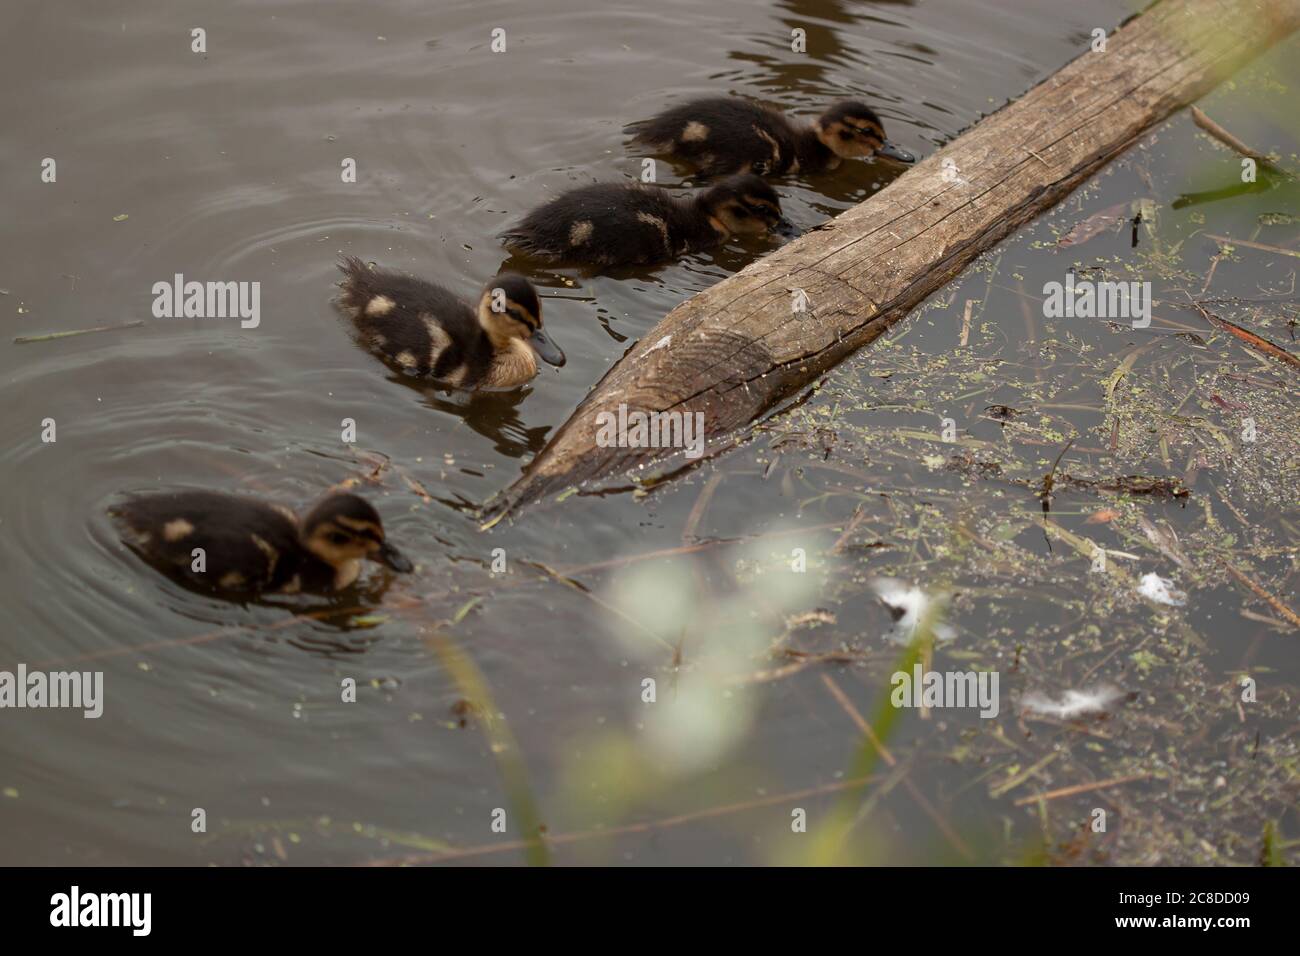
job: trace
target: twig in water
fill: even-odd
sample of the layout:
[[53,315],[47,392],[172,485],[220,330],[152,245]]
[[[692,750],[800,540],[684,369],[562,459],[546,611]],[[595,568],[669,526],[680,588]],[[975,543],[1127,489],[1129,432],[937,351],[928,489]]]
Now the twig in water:
[[1300,628],[1300,616],[1286,604],[1249,578],[1226,560],[1222,562],[1224,566],[1236,579],[1268,604],[1279,614],[1295,627]]
[[1023,806],[1041,801],[1045,801],[1078,794],[1150,778],[1151,773],[1141,773],[1123,777],[1113,778],[1088,784],[1083,784],[1062,788],[1037,795],[1020,798],[1014,802],[1014,806]]
[[[877,751],[890,767],[896,767],[898,762],[874,733],[870,725],[829,675],[823,674],[821,678],[837,701],[857,726],[868,738]],[[969,847],[929,802],[909,776],[904,776],[901,781],[916,802],[931,819],[958,853],[967,860],[973,860],[973,855]]]
[[1044,526],[1044,536],[1050,553],[1052,551],[1051,540],[1047,533],[1046,527],[1049,523],[1048,518],[1056,472],[1062,459],[1074,443],[1075,438],[1071,438],[1067,444],[1061,451],[1054,462],[1050,471],[1044,476],[1039,496],[1041,504]]
[[1265,155],[1254,150],[1215,122],[1196,106],[1191,106],[1191,113],[1195,124],[1210,135],[1240,154],[1254,160],[1262,167],[1273,173],[1285,176],[1289,174],[1274,163]]
[[856,529],[865,516],[861,502],[855,508],[854,512],[850,521],[843,532],[836,541],[831,549],[831,554],[839,554],[848,539]]
[[683,545],[688,546],[697,541],[696,531],[710,502],[716,488],[724,475],[720,472],[715,472],[709,479],[702,490],[689,515],[682,532],[681,539]]
[[1208,233],[1203,233],[1206,237],[1220,243],[1244,246],[1255,249],[1293,257],[1300,258],[1300,251],[1293,250],[1248,240],[1229,237]]
[[1194,306],[1210,324],[1234,336],[1255,350],[1295,368],[1300,368],[1300,357],[1252,332],[1203,308],[1196,300],[1191,300]]
[[[577,832],[548,835],[547,841],[550,846],[566,845],[585,841],[652,832],[692,822],[765,807],[783,805],[802,798],[862,787],[874,777],[840,781],[795,791],[777,794],[738,803],[709,808],[662,819]],[[434,863],[450,859],[465,858],[507,852],[525,848],[529,841],[517,840],[460,848],[455,848],[371,861],[366,866],[390,866]]]
[[64,331],[35,336],[18,336],[13,339],[13,344],[28,344],[84,335],[134,328],[145,324],[143,320],[134,320],[120,325],[103,326],[85,329]]

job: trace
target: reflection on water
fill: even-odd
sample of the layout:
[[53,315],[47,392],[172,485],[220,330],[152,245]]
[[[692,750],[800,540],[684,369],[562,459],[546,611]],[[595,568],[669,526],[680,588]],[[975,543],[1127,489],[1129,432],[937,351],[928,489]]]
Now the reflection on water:
[[[472,394],[423,386],[421,391],[425,405],[432,409],[461,417],[467,426],[493,443],[493,451],[511,458],[530,458],[544,446],[550,425],[529,427],[518,413],[519,406],[528,396],[534,386],[503,392],[477,392]],[[402,379],[408,384],[420,387],[407,379]]]
[[[751,447],[723,462],[723,490],[700,495],[713,467],[652,498],[581,499],[481,533],[476,506],[512,480],[611,365],[670,308],[773,248],[771,242],[736,243],[659,268],[607,273],[541,269],[511,260],[494,237],[526,211],[575,184],[639,178],[642,158],[626,150],[625,124],[693,95],[744,94],[805,118],[850,95],[877,106],[895,143],[922,156],[1074,56],[1094,26],[1112,26],[1130,11],[1122,0],[1084,0],[1047,14],[1037,2],[714,2],[706,4],[449,2],[253,2],[205,7],[208,53],[189,52],[193,10],[149,0],[90,6],[54,1],[5,11],[0,72],[15,91],[0,139],[6,190],[0,305],[11,337],[148,319],[144,327],[0,349],[6,495],[0,503],[1,592],[8,619],[0,668],[22,662],[103,668],[108,701],[93,730],[61,714],[3,714],[0,820],[6,863],[262,863],[260,820],[302,831],[290,862],[354,862],[392,852],[406,833],[468,847],[488,840],[479,812],[504,800],[481,738],[452,718],[461,694],[425,643],[451,623],[509,716],[539,793],[565,780],[565,740],[628,714],[638,688],[612,628],[603,574],[642,555],[689,548],[698,584],[728,588],[734,561],[712,543],[810,523],[833,544],[852,511],[814,480],[815,466],[782,467]],[[106,521],[107,505],[121,493],[193,485],[297,503],[344,482],[358,483],[418,572],[386,589],[350,593],[296,617],[270,603],[235,605],[184,591],[129,556]],[[521,269],[540,286],[549,330],[569,359],[519,391],[465,396],[394,374],[353,344],[331,304],[340,252],[423,276],[470,296],[500,268]],[[773,684],[772,708],[744,708],[752,732],[741,790],[776,792],[825,783],[843,771],[847,731],[838,708],[808,716],[811,704],[786,683]],[[199,281],[260,281],[263,322],[150,318],[151,286],[178,273]],[[887,161],[864,161],[825,175],[776,181],[788,217],[807,229],[885,187],[901,170]],[[703,821],[685,838],[626,837],[626,858],[684,863],[765,858],[742,829]],[[901,488],[915,479],[905,467],[818,446],[817,455],[855,487]],[[1031,364],[1019,300],[995,289],[982,319],[1007,356]],[[202,805],[227,824],[202,842],[188,832],[189,808]],[[845,596],[840,612],[845,641],[878,609]],[[687,170],[658,163],[662,186],[695,188]],[[931,826],[915,809],[890,806],[901,826]],[[953,344],[923,329],[920,346],[943,354]],[[507,28],[508,52],[490,53],[489,30]],[[40,182],[38,160],[57,158],[57,183]],[[339,682],[353,677],[359,702],[340,703]],[[57,443],[40,442],[40,422],[58,421]],[[356,420],[356,446],[340,441],[342,419]],[[793,29],[806,30],[807,55],[791,52]],[[638,633],[655,622],[615,619],[619,630]],[[343,159],[356,160],[357,182],[340,180]],[[809,400],[834,434],[834,409]],[[1092,331],[1088,349],[1119,350]],[[897,846],[880,852],[895,862],[914,858]]]

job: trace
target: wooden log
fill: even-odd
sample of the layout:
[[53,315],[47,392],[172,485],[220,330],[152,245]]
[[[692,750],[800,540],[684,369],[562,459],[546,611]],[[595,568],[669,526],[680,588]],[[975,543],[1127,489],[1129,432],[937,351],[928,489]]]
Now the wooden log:
[[[691,464],[682,453],[651,447],[603,447],[597,436],[605,413],[618,416],[620,405],[629,411],[703,413],[708,456],[734,445],[738,431],[802,389],[844,357],[872,341],[1013,230],[1055,205],[1154,125],[1200,97],[1233,72],[1300,26],[1300,0],[1161,0],[1111,34],[1103,52],[1087,51],[1019,99],[982,120],[876,195],[673,309],[608,372],[520,477],[485,509],[497,519],[523,504],[558,495],[573,486],[606,487],[615,475],[626,485]],[[808,300],[805,314],[793,310],[800,289]]]

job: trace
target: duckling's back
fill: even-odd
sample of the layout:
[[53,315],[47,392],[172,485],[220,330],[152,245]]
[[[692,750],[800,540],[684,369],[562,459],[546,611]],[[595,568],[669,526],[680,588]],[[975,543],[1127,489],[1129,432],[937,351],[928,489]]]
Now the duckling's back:
[[747,100],[722,97],[710,97],[679,104],[633,127],[633,142],[686,160],[710,176],[748,171],[761,175],[778,175],[788,171],[797,157],[797,134],[789,121],[778,112]]
[[[124,528],[126,543],[150,563],[203,590],[249,593],[278,590],[305,570],[304,551],[298,541],[297,523],[289,511],[243,497],[203,491],[182,491],[134,496],[114,506],[111,512]],[[202,549],[201,570],[196,570],[195,548]]]
[[705,219],[693,220],[689,207],[663,188],[633,183],[600,183],[572,189],[527,214],[516,226],[501,235],[502,241],[514,251],[549,261],[585,262],[606,265],[655,263],[665,261],[704,244],[713,237]]
[[491,361],[491,348],[473,310],[452,292],[436,284],[388,270],[370,268],[358,258],[349,256],[338,263],[344,277],[340,283],[340,305],[352,320],[362,340],[369,349],[405,372],[446,381],[454,385],[471,386],[484,376]]

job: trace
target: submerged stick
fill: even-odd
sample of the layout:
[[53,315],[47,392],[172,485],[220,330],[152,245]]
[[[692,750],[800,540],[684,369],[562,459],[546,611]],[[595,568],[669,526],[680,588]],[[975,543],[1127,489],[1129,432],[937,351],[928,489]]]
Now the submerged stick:
[[1121,777],[1117,777],[1092,783],[1070,786],[1035,795],[1019,798],[1014,802],[1014,806],[1023,806],[1035,803],[1084,793],[1148,779],[1152,774],[1147,772]]
[[1290,623],[1293,627],[1300,628],[1300,616],[1286,604],[1225,560],[1222,562],[1226,570],[1250,591],[1263,600]]
[[[822,674],[822,681],[836,701],[890,767],[895,769],[898,765],[897,760],[879,739],[870,725],[830,675]],[[921,809],[927,814],[957,853],[969,862],[973,862],[975,857],[968,845],[923,794],[910,776],[903,776],[901,782]]]
[[1205,232],[1206,237],[1222,244],[1239,245],[1254,249],[1292,257],[1300,258],[1300,251],[1293,250],[1249,240],[1218,235]]
[[[825,795],[863,786],[874,778],[864,778],[840,781],[679,814],[665,818],[611,827],[602,827],[585,831],[548,834],[547,843],[553,847],[597,840],[608,840],[623,836],[649,833],[694,822],[767,807],[785,805],[807,797]],[[361,865],[374,867],[422,865],[526,849],[530,845],[528,840],[515,840],[425,852],[391,858],[372,860]]]
[[1264,338],[1228,320],[1218,316],[1214,316],[1214,324],[1238,338],[1258,351],[1294,368],[1300,368],[1300,357]]
[[13,339],[13,344],[28,344],[84,335],[134,328],[145,324],[143,320],[134,320],[122,324],[50,333],[36,336],[18,336]]
[[1265,155],[1254,150],[1214,121],[1198,107],[1192,106],[1191,113],[1194,123],[1205,132],[1245,157],[1255,160],[1257,164],[1271,172],[1281,175],[1288,175]]
[[1294,368],[1300,368],[1300,357],[1251,331],[1239,325],[1210,312],[1193,300],[1194,305],[1204,318],[1212,325],[1242,341],[1243,343],[1259,352]]
[[516,482],[487,508],[497,518],[524,504],[563,496],[571,488],[594,490],[628,472],[650,479],[652,467],[668,471],[684,463],[665,449],[608,441],[608,421],[633,412],[703,416],[707,457],[733,446],[740,430],[795,396],[850,353],[872,342],[985,251],[1055,204],[1134,143],[1147,129],[1195,100],[1300,25],[1300,0],[1162,0],[1108,37],[1105,52],[1086,52],[1015,102],[988,116],[865,202],[676,307],[609,371]]

